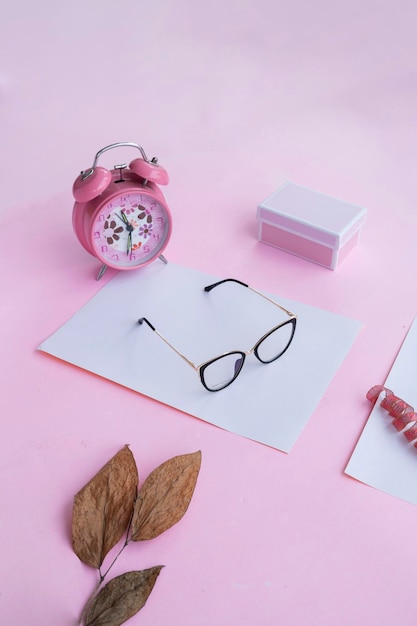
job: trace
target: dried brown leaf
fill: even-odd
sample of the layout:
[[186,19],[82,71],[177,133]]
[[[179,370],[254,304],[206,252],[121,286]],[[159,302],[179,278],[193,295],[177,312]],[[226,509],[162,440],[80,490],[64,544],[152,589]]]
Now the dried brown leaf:
[[153,588],[157,578],[163,566],[156,566],[145,570],[128,572],[109,581],[105,587],[100,591],[94,600],[86,616],[85,623],[86,626],[119,626],[139,611],[145,604]]
[[132,515],[135,498],[137,493],[138,473],[134,457],[126,445],[113,458],[109,460],[89,482],[75,495],[73,508],[72,525],[72,539],[74,551],[83,563],[99,569],[109,550],[118,543],[127,528]]
[[154,470],[145,481],[140,490],[135,505],[131,528],[133,541],[140,541],[155,538],[180,520],[186,512],[193,494],[201,464],[201,451],[193,453],[177,456],[167,461]]

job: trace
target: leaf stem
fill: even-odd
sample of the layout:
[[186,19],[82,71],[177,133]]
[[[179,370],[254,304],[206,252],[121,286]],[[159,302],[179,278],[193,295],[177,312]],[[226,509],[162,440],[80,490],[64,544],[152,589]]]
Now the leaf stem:
[[[103,574],[100,567],[98,568],[99,578],[82,611],[79,621],[79,625],[84,624],[88,612],[96,596],[99,589],[105,578],[121,554],[128,545],[131,540],[130,533],[134,512],[134,505],[132,511],[126,532],[125,540],[123,545],[107,569]],[[134,501],[136,502],[137,495]]]
[[128,545],[128,541],[126,538],[125,542],[107,569],[102,575],[100,571],[100,584],[102,583],[109,572],[121,554],[127,546]]
[[[133,518],[134,512],[134,505],[132,511],[126,532],[125,540],[123,545],[119,551],[116,555],[104,574],[101,573],[101,569],[99,569],[100,579],[100,585],[124,550],[128,545],[131,540],[131,537],[129,537]],[[136,502],[136,497],[135,500]]]

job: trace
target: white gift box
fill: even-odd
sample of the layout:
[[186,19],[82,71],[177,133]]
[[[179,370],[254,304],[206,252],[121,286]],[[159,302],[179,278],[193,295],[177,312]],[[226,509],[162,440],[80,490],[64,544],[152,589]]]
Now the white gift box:
[[259,240],[275,247],[334,270],[346,256],[358,243],[361,228],[366,218],[366,209],[291,182],[286,182],[257,207],[257,217],[259,229]]

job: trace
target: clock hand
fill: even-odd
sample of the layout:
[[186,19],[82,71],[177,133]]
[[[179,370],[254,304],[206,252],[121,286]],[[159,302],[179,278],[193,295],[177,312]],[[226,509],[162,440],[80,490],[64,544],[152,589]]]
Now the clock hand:
[[122,211],[121,215],[120,215],[116,213],[115,214],[124,224],[128,233],[127,243],[126,254],[132,253],[132,247],[133,249],[132,240],[132,233],[134,229],[134,228],[129,221],[126,215]]
[[125,213],[122,212],[121,215],[120,215],[116,213],[115,214],[125,225],[129,225],[130,224]]

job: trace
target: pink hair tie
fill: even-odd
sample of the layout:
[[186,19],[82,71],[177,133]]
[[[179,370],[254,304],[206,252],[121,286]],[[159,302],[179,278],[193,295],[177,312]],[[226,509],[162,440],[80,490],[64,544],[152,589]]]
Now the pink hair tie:
[[366,395],[367,398],[374,406],[383,392],[384,396],[380,403],[381,407],[387,410],[388,414],[394,418],[392,424],[398,432],[402,432],[409,443],[413,442],[414,447],[417,448],[417,414],[412,406],[396,396],[392,391],[381,385],[378,385],[371,388]]

